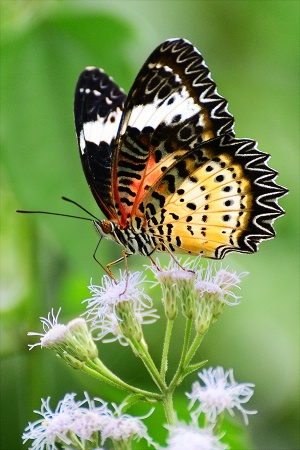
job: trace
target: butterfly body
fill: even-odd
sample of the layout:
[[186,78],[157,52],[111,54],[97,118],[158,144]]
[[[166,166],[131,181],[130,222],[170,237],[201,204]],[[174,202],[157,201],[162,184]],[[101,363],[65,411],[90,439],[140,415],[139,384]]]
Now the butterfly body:
[[94,222],[99,233],[123,246],[127,254],[151,255],[155,250],[196,255],[220,259],[232,251],[251,253],[256,251],[261,240],[272,238],[275,233],[272,225],[275,219],[284,213],[277,203],[277,199],[286,193],[285,189],[274,182],[277,173],[267,165],[269,155],[258,150],[254,140],[235,138],[232,115],[228,112],[226,100],[219,95],[201,54],[189,42],[182,39],[173,39],[165,42],[152,53],[141,69],[127,97],[123,91],[100,69],[92,67],[86,69],[79,78],[75,94],[75,123],[83,169],[92,192],[107,220]]
[[101,236],[111,240],[124,247],[127,255],[140,254],[146,256],[151,255],[155,250],[159,250],[159,245],[151,235],[147,234],[144,228],[138,230],[128,226],[122,229],[117,224],[113,222],[103,221],[94,221],[94,224],[97,231]]

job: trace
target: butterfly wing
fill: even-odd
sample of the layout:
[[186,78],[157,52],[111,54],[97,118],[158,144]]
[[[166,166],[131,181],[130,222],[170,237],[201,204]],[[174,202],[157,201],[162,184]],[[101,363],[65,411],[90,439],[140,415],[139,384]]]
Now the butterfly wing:
[[[98,204],[106,216],[117,223],[117,230],[127,230],[127,239],[139,239],[139,252],[146,254],[153,249],[174,251],[179,253],[196,254],[221,259],[230,251],[249,253],[256,251],[259,243],[274,236],[273,221],[285,212],[277,204],[278,198],[285,194],[287,190],[274,183],[277,173],[266,165],[269,155],[258,150],[254,141],[247,139],[235,139],[233,128],[233,118],[227,110],[227,101],[219,95],[201,54],[187,40],[173,39],[165,42],[152,53],[141,69],[127,98],[124,93],[103,71],[93,68],[86,69],[79,78],[75,96],[75,122],[82,163],[87,180]],[[133,253],[138,248],[133,244]]]
[[129,93],[125,106],[118,137],[117,149],[113,157],[113,194],[121,228],[125,228],[132,223],[135,216],[144,219],[139,207],[150,186],[153,186],[176,161],[192,149],[204,142],[227,133],[233,135],[233,117],[228,113],[226,100],[219,95],[201,54],[191,43],[182,39],[173,39],[165,42],[152,53],[141,69]]
[[177,39],[165,42],[152,53],[140,71],[128,96],[119,130],[117,149],[113,159],[113,186],[115,203],[121,228],[131,227],[151,236],[152,242],[162,250],[168,249],[178,253],[200,254],[213,258],[222,258],[230,251],[249,253],[256,252],[259,242],[273,237],[275,233],[272,224],[276,218],[284,213],[277,203],[278,198],[286,193],[285,189],[275,183],[277,173],[267,166],[268,155],[258,150],[254,141],[246,139],[235,139],[233,129],[233,118],[227,110],[227,102],[219,95],[201,54],[188,41]]
[[111,173],[112,157],[116,143],[116,138],[124,106],[126,95],[114,82],[111,78],[106,75],[102,70],[94,67],[84,69],[78,80],[75,92],[74,110],[75,124],[82,165],[88,183],[97,203],[107,218],[113,219],[117,219],[112,193],[112,177]]
[[259,243],[263,240],[273,238],[275,233],[272,224],[277,217],[281,216],[285,212],[277,205],[277,199],[286,193],[286,189],[274,183],[277,173],[266,164],[270,156],[256,149],[256,142],[248,139],[236,139],[228,134],[200,145],[197,149],[190,151],[178,161],[172,168],[168,169],[161,180],[151,187],[140,206],[147,219],[147,230],[157,243],[162,242],[161,250],[167,249],[176,253],[201,254],[206,257],[221,259],[229,252],[251,253],[257,251]]

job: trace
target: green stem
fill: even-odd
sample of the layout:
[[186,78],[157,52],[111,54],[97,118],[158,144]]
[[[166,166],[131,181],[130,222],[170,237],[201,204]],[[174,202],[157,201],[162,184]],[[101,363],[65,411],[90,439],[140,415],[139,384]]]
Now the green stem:
[[85,450],[85,448],[80,440],[75,434],[76,433],[70,432],[70,434],[72,441],[73,445],[77,447],[74,447],[82,450]]
[[127,442],[123,440],[118,441],[114,440],[113,442],[114,448],[114,450],[131,450],[131,442]]
[[178,380],[182,377],[186,366],[185,361],[188,350],[188,348],[190,337],[191,330],[193,321],[191,319],[187,319],[186,324],[183,347],[179,364],[176,372],[170,384],[169,388],[174,390],[178,383]]
[[123,413],[125,412],[132,407],[132,406],[140,401],[140,395],[138,394],[131,394],[125,398],[120,405],[120,409],[122,412]]
[[161,392],[165,392],[166,386],[160,375],[160,374],[151,357],[145,345],[143,345],[142,341],[137,341],[131,337],[130,341],[138,353],[140,357],[152,378],[155,383],[161,391]]
[[188,352],[184,361],[184,365],[185,367],[188,366],[191,360],[195,354],[201,343],[205,335],[206,334],[200,335],[202,334],[197,334],[195,337],[193,342]]
[[174,321],[175,320],[169,320],[168,318],[167,324],[163,349],[162,359],[161,366],[160,374],[163,380],[165,380],[165,377],[168,366],[168,357],[170,342],[173,327]]
[[188,348],[190,337],[191,330],[193,322],[191,319],[187,319],[186,324],[185,334],[184,338],[184,342],[181,356],[180,360],[179,367],[183,367],[183,366],[186,356],[188,349]]
[[[216,425],[214,427],[214,432],[217,434],[221,432],[222,424],[225,416],[225,412],[224,411],[220,414],[219,414]],[[207,420],[206,421],[205,426],[208,425]]]
[[176,415],[174,410],[173,401],[173,392],[169,391],[169,393],[168,391],[163,399],[163,404],[167,421],[167,423],[171,425],[175,425],[176,421]]
[[109,384],[120,389],[126,390],[135,394],[158,401],[161,400],[161,395],[156,393],[140,389],[126,383],[106,368],[102,362],[97,358],[95,358],[96,364],[93,360],[88,360],[86,365],[82,369],[84,372]]

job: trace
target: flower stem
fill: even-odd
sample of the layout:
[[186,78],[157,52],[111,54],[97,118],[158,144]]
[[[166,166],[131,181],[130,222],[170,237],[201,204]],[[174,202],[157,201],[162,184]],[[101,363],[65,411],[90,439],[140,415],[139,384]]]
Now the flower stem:
[[160,374],[163,380],[165,380],[165,377],[168,366],[168,355],[170,343],[171,336],[174,322],[174,320],[169,320],[168,318],[163,348],[161,367]]
[[139,395],[143,398],[143,397],[151,399],[158,401],[161,400],[161,395],[156,393],[140,389],[128,384],[122,380],[114,374],[96,357],[95,362],[91,360],[88,360],[86,365],[81,369],[90,375],[99,379],[113,386]]
[[71,432],[70,433],[71,437],[73,446],[78,449],[85,450],[85,448],[80,440],[76,435],[75,433]]
[[188,347],[189,343],[192,324],[193,323],[191,319],[187,319],[186,324],[183,347],[180,360],[177,371],[176,372],[170,384],[169,388],[174,390],[178,383],[178,379],[179,381],[183,375],[186,366],[185,361],[188,350]]
[[193,323],[191,319],[187,319],[186,324],[185,334],[184,338],[184,342],[181,356],[179,366],[182,367],[185,360],[188,349],[189,342],[190,338],[191,329],[192,327],[192,323]]
[[141,341],[137,341],[133,338],[131,338],[130,341],[138,353],[140,357],[152,378],[155,383],[161,391],[161,392],[165,392],[166,386],[163,380],[160,375],[160,374],[151,357],[147,348]]
[[115,450],[131,450],[131,443],[124,440],[117,441],[115,440],[113,441],[114,449]]
[[200,334],[198,333],[195,337],[193,342],[187,353],[186,357],[184,361],[184,365],[185,367],[188,366],[188,365],[195,354],[201,343],[203,338],[204,338],[205,334]]
[[167,392],[163,399],[163,404],[167,421],[168,424],[173,425],[175,424],[176,420],[176,415],[174,410],[173,401],[173,391],[168,391],[170,392]]

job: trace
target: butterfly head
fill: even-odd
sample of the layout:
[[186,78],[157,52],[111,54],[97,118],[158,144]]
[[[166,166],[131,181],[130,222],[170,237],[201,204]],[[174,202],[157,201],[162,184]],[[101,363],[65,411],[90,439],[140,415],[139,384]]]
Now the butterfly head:
[[104,220],[100,221],[93,221],[95,227],[97,231],[100,235],[104,237],[109,238],[109,235],[113,235],[112,234],[115,228],[115,226],[113,222],[107,220]]
[[133,246],[128,246],[128,233],[132,235],[129,230],[121,230],[115,222],[107,220],[96,220],[92,222],[100,236],[113,241],[122,246],[126,248],[126,252],[129,254],[137,253],[138,249]]

